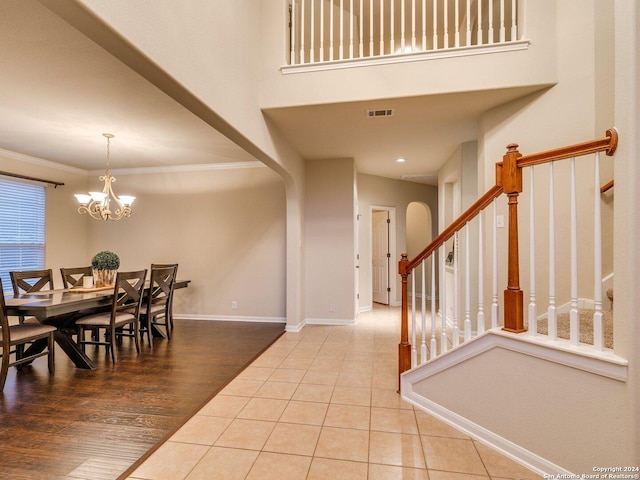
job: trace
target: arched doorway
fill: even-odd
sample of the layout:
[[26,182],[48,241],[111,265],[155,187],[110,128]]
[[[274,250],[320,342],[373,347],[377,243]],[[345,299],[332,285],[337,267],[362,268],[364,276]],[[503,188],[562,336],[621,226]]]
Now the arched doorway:
[[[406,215],[406,236],[407,252],[409,259],[413,259],[430,243],[433,238],[432,216],[431,211],[428,205],[422,202],[412,202],[407,206]],[[421,296],[422,288],[422,275],[416,276],[416,290],[417,296]],[[431,279],[429,274],[426,278],[425,292],[430,296],[431,288]]]

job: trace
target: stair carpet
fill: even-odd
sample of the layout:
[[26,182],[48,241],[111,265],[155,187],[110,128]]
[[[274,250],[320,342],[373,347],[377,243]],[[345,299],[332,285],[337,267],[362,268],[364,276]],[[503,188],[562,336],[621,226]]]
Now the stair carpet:
[[[593,318],[594,310],[584,309],[579,309],[579,342],[593,345]],[[603,317],[604,347],[608,348],[613,348],[613,310],[602,311]],[[557,337],[564,339],[569,339],[570,329],[570,312],[557,314]],[[548,325],[547,319],[540,319],[537,325],[537,333],[548,335]]]

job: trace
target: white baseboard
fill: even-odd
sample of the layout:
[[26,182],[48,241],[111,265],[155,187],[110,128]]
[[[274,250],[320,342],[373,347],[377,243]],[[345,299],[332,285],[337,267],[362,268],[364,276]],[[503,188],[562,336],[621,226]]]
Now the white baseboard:
[[340,319],[332,318],[328,319],[318,318],[308,318],[303,322],[307,325],[320,325],[343,326],[350,326],[358,324],[356,319]]
[[251,316],[216,315],[186,314],[174,315],[175,319],[193,320],[212,321],[244,322],[263,323],[286,323],[286,318],[282,317],[273,317]]
[[407,395],[403,393],[402,398],[440,420],[493,449],[505,456],[542,476],[552,474],[557,478],[558,474],[572,475],[569,471],[523,448],[471,421],[429,400],[419,396],[411,391]]

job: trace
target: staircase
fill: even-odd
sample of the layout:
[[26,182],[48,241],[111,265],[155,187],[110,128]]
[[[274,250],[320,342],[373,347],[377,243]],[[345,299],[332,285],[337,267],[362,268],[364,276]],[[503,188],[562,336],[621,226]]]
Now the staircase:
[[[603,446],[615,441],[616,429],[622,429],[625,419],[603,413],[602,394],[618,392],[628,377],[628,361],[615,355],[613,339],[613,310],[603,310],[602,294],[599,161],[601,151],[612,156],[617,142],[617,131],[609,130],[606,138],[523,157],[512,144],[496,170],[496,185],[470,207],[415,258],[410,260],[404,254],[398,268],[402,279],[402,322],[399,348],[400,392],[404,399],[480,441],[489,445],[540,475],[572,474],[587,465],[605,464],[612,458]],[[545,239],[536,238],[533,173],[529,175],[529,245],[548,241],[548,258],[536,259],[536,248],[528,252],[529,279],[526,307],[523,291],[520,286],[518,224],[518,196],[523,190],[522,170],[549,162],[549,222]],[[593,309],[581,309],[578,294],[578,246],[576,202],[576,158],[590,157],[595,168],[593,191],[594,215],[589,221],[593,232]],[[571,214],[567,224],[568,234],[556,232],[555,201],[554,187],[570,193]],[[506,241],[498,238],[496,223],[497,202],[504,192],[508,198],[509,227]],[[449,292],[443,281],[447,254],[444,245],[451,238],[455,247],[453,260],[454,286]],[[557,281],[566,271],[570,294],[567,313],[556,305]],[[554,185],[554,164],[569,159],[571,171],[569,185]],[[556,259],[555,247],[568,240],[568,254]],[[499,279],[505,277],[507,286],[501,299],[498,290]],[[447,297],[455,301],[452,315],[439,305],[447,305]],[[470,291],[477,291],[477,305],[470,304]],[[507,243],[509,249],[500,256],[498,245]],[[548,293],[543,313],[540,291]],[[471,235],[470,222],[476,222],[477,236]],[[431,291],[425,291],[427,274],[431,277]],[[535,273],[545,269],[543,282]],[[421,291],[416,291],[416,277],[420,279]],[[477,271],[477,277],[471,278],[469,271]],[[538,263],[543,261],[549,263],[542,269]],[[581,257],[584,264],[584,248],[581,244]],[[470,269],[470,261],[479,263]],[[558,266],[565,259],[569,265]]]

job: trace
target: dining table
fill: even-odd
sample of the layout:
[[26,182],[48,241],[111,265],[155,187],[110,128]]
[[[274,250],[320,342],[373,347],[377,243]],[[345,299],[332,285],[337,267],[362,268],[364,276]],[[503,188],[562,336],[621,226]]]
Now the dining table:
[[[95,370],[95,364],[82,350],[73,337],[77,332],[74,321],[84,312],[101,311],[108,311],[111,306],[114,293],[114,286],[88,288],[78,287],[63,289],[57,289],[14,295],[6,295],[5,299],[6,307],[6,314],[10,316],[20,316],[35,317],[38,322],[55,326],[56,330],[54,334],[55,341],[78,368]],[[186,288],[191,280],[175,280],[174,289]],[[44,349],[46,345],[35,342],[29,349]],[[159,330],[153,329],[154,336],[164,336]],[[145,297],[149,287],[147,282],[145,289]]]

